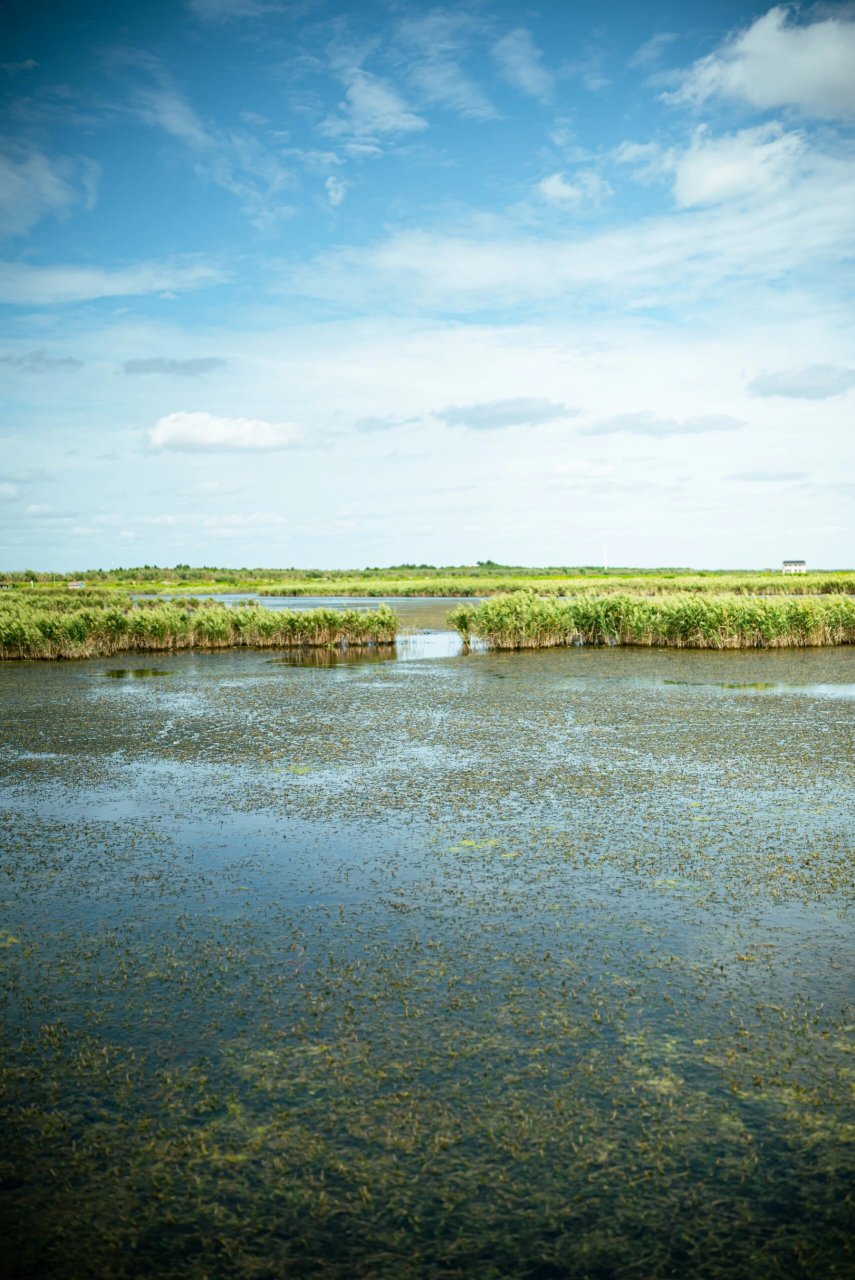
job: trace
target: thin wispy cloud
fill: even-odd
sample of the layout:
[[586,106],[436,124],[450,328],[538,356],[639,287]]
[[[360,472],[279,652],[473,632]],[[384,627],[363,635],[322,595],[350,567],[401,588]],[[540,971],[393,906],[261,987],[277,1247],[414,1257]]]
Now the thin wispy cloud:
[[186,0],[187,7],[192,14],[204,23],[223,23],[236,19],[260,17],[266,14],[281,12],[283,8],[282,4],[270,3],[265,0]]
[[730,473],[725,479],[741,482],[763,484],[791,483],[803,481],[807,478],[807,473],[802,471],[767,469],[756,469]]
[[39,374],[55,372],[74,372],[84,367],[84,361],[71,356],[52,356],[42,347],[23,353],[0,353],[0,365],[15,371],[27,374]]
[[746,425],[743,421],[726,414],[711,414],[691,416],[681,419],[660,416],[648,411],[639,411],[602,418],[582,430],[585,435],[601,435],[624,434],[654,437],[680,437],[740,430]]
[[778,396],[796,399],[823,400],[838,396],[855,387],[855,368],[830,365],[812,365],[806,367],[759,374],[749,384],[749,390],[759,396]]
[[8,139],[0,142],[0,236],[23,236],[45,216],[63,218],[76,209],[91,210],[96,202],[100,170],[96,162],[88,158],[52,157],[35,145]]
[[508,33],[493,45],[492,53],[502,77],[516,90],[544,103],[550,102],[554,93],[554,77],[544,64],[542,54],[528,29],[520,27]]
[[175,376],[193,378],[217,371],[225,367],[227,361],[220,357],[199,357],[184,359],[178,359],[162,357],[151,357],[126,360],[120,367],[125,374],[135,375]]
[[566,405],[545,399],[520,397],[465,405],[452,405],[434,412],[434,416],[450,427],[463,427],[478,431],[490,431],[522,426],[536,426],[576,416],[579,411]]
[[652,36],[635,50],[628,60],[627,66],[638,69],[649,70],[657,66],[667,50],[679,37],[677,33],[669,32],[662,32]]
[[44,307],[109,298],[135,297],[154,294],[172,295],[220,283],[226,278],[219,268],[204,263],[156,262],[139,263],[116,269],[65,264],[39,267],[19,262],[0,263],[0,297],[9,304]]
[[417,17],[408,17],[399,24],[396,34],[407,79],[415,87],[424,103],[445,107],[474,120],[496,119],[499,113],[482,87],[464,69],[462,65],[475,24],[466,13],[443,10],[433,10]]
[[320,131],[329,137],[366,143],[379,136],[414,133],[427,129],[428,122],[409,107],[401,95],[386,81],[357,67],[350,74],[344,99],[333,113],[320,124]]
[[129,108],[145,123],[164,132],[188,149],[194,160],[194,171],[204,181],[210,182],[233,195],[252,224],[260,230],[269,230],[295,212],[291,201],[296,182],[294,173],[282,160],[276,148],[270,146],[260,134],[245,128],[225,128],[204,120],[158,60],[147,54],[125,50],[114,53],[113,62],[121,70],[136,78],[129,88]]

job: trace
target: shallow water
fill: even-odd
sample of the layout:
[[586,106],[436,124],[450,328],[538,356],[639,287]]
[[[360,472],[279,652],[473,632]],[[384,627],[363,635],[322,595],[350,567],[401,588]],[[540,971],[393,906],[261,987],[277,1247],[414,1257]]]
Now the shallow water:
[[855,1185],[852,751],[854,655],[847,650],[709,653],[582,649],[443,657],[442,602],[435,617],[415,614],[412,659],[309,664],[267,651],[160,655],[147,667],[126,668],[120,659],[0,665],[0,997],[3,1001],[2,1228],[16,1275],[84,1276],[575,1277],[841,1277],[853,1274],[851,1189]]

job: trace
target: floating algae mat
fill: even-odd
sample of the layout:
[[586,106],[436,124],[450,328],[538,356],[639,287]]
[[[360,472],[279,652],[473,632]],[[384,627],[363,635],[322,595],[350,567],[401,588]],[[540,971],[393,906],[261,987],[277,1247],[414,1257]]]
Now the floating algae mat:
[[[9,1277],[177,1277],[460,1278],[839,1278],[855,1275],[855,1008],[852,700],[826,691],[852,689],[855,657],[850,649],[723,653],[628,649],[562,649],[327,667],[272,665],[264,652],[178,653],[168,660],[170,680],[140,679],[131,698],[106,660],[0,666],[0,995],[3,1011],[0,1111],[0,1227]],[[770,684],[775,695],[739,696]]]

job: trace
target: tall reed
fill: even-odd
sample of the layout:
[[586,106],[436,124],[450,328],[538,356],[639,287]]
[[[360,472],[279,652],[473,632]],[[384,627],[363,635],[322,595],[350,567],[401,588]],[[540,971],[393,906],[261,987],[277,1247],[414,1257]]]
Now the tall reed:
[[657,597],[586,595],[565,599],[548,598],[529,592],[495,597],[477,606],[460,605],[449,614],[449,621],[468,643],[474,636],[496,650],[575,645],[624,645],[705,648],[715,649],[835,645],[855,643],[855,598],[844,595],[797,599],[742,597],[731,594]]
[[397,617],[386,605],[370,611],[323,609],[296,611],[273,611],[254,605],[231,608],[211,603],[141,602],[112,598],[104,603],[95,602],[70,610],[63,603],[16,601],[0,601],[0,658],[69,658],[102,656],[121,652],[244,647],[365,647],[395,644]]

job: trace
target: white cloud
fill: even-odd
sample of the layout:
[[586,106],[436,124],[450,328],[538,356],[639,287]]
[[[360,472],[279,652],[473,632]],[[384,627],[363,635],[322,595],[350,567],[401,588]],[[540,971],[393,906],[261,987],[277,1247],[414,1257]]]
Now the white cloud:
[[436,9],[419,16],[406,18],[398,28],[397,35],[407,61],[407,76],[426,102],[450,108],[469,118],[483,120],[496,118],[498,113],[484,92],[462,69],[459,59],[465,48],[473,23],[467,13]]
[[132,100],[137,114],[143,122],[161,129],[192,147],[201,150],[214,150],[217,142],[187,100],[158,72],[157,83],[137,86],[132,94]]
[[666,49],[679,38],[675,33],[662,32],[653,36],[636,49],[628,61],[628,66],[635,68],[642,68],[647,69],[658,63]]
[[162,417],[148,432],[150,444],[155,448],[182,451],[246,451],[251,452],[281,450],[299,444],[304,438],[303,429],[294,423],[273,423],[262,420],[224,417],[201,412],[187,412],[181,411]]
[[612,188],[595,170],[579,170],[574,173],[569,181],[564,172],[557,172],[542,179],[538,184],[538,191],[541,197],[549,203],[571,207],[597,205],[612,195]]
[[476,430],[495,430],[518,426],[538,425],[575,416],[579,411],[563,404],[540,398],[512,398],[502,400],[459,406],[454,405],[435,411],[434,416],[445,422],[448,426],[460,426]]
[[657,437],[683,436],[739,430],[745,426],[744,422],[729,415],[713,414],[687,417],[681,420],[657,416],[649,411],[639,411],[600,419],[583,431],[587,435],[628,434]]
[[749,390],[760,396],[780,396],[798,399],[815,400],[824,400],[844,393],[855,386],[855,368],[818,364],[799,369],[792,369],[758,375],[749,384]]
[[636,178],[643,182],[665,179],[672,181],[675,206],[682,209],[713,205],[729,200],[773,197],[798,180],[809,178],[812,172],[821,169],[826,159],[819,153],[809,151],[803,133],[783,130],[780,124],[772,122],[725,135],[713,135],[705,124],[697,127],[688,146],[664,149],[655,143],[637,144],[626,141],[613,150],[612,158],[616,164],[633,166]]
[[18,489],[16,485],[10,482],[0,482],[0,501],[7,501],[15,499],[18,495]]
[[35,147],[6,143],[0,153],[0,235],[14,236],[23,235],[45,215],[65,216],[77,208],[92,209],[95,203],[100,169],[94,161],[82,158],[50,158]]
[[344,180],[331,175],[326,178],[325,187],[330,204],[334,207],[340,206],[344,199],[348,188],[348,183]]
[[[415,229],[395,232],[376,245],[341,247],[293,269],[287,285],[308,295],[368,306],[373,299],[389,304],[459,311],[592,293],[601,306],[605,293],[627,305],[647,305],[702,295],[708,298],[720,289],[774,281],[798,271],[817,271],[821,265],[837,266],[852,253],[852,210],[855,205],[855,165],[850,161],[814,154],[809,168],[766,200],[732,201],[641,219],[625,227],[548,237],[523,234],[515,228],[491,235],[479,229],[467,234]],[[687,182],[683,198],[699,198],[703,187],[696,173],[694,183]]]
[[750,195],[772,196],[789,184],[806,155],[806,146],[801,133],[783,132],[780,126],[774,123],[715,138],[703,127],[697,130],[688,149],[673,156],[674,192],[675,202],[680,209],[718,203],[724,200]]
[[543,65],[542,54],[527,28],[516,28],[493,45],[492,54],[504,79],[514,88],[542,102],[548,102],[553,95],[554,83],[552,75]]
[[326,118],[319,127],[329,137],[351,137],[357,140],[372,139],[375,135],[416,132],[428,128],[426,120],[411,111],[399,94],[386,82],[360,68],[349,71],[344,103],[339,104],[338,114]]
[[823,118],[847,117],[855,114],[855,23],[847,12],[803,25],[795,25],[791,8],[777,5],[746,29],[732,36],[715,52],[695,62],[676,91],[664,96],[675,103],[697,105],[717,96],[740,100],[760,110],[793,107],[807,115]]
[[17,262],[0,263],[0,297],[9,304],[46,306],[115,297],[181,292],[221,282],[224,277],[220,270],[201,264],[187,264],[154,261],[114,270],[95,267],[63,265],[39,267]]

